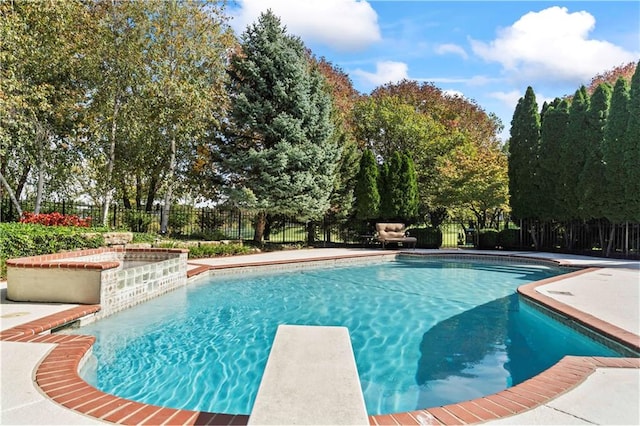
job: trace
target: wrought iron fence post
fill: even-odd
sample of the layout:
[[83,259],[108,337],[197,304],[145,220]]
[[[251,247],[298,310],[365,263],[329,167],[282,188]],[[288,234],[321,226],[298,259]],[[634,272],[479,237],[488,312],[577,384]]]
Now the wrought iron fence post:
[[629,221],[625,222],[625,236],[624,253],[626,257],[629,253]]

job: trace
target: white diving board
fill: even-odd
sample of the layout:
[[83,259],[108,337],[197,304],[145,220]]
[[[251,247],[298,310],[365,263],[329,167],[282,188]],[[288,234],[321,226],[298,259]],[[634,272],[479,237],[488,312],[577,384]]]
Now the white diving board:
[[367,414],[349,334],[348,329],[341,327],[280,325],[277,331],[252,411],[249,420],[250,425],[314,424],[349,425],[369,425]]

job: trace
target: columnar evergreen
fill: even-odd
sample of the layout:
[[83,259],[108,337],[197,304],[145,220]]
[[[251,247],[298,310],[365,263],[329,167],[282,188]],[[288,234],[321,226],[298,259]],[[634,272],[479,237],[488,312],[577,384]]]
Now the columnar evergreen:
[[628,105],[629,101],[629,85],[625,79],[621,78],[615,83],[610,106],[610,112],[604,129],[603,152],[603,160],[606,165],[604,178],[607,188],[601,195],[606,208],[605,217],[614,223],[621,223],[628,219],[625,213],[627,208],[626,197],[626,172],[624,163],[625,153],[625,135],[629,119]]
[[584,166],[586,157],[587,141],[589,137],[589,124],[588,115],[589,99],[586,88],[583,86],[575,92],[569,111],[569,120],[566,137],[563,141],[560,158],[561,169],[559,183],[559,197],[562,201],[562,208],[557,219],[562,220],[570,220],[577,219],[581,197],[578,190],[580,177]]
[[[556,223],[563,231],[564,247],[571,249],[576,244],[586,248],[598,243],[607,255],[621,240],[615,237],[620,228],[612,226],[605,234],[606,219],[615,224],[640,221],[640,121],[640,73],[637,66],[631,80],[631,90],[627,79],[622,77],[617,80],[613,89],[607,81],[592,86],[593,92],[590,96],[583,85],[572,96],[544,104],[540,119],[540,143],[537,150],[532,150],[530,141],[535,140],[535,112],[533,91],[528,89],[526,96],[520,99],[513,116],[509,152],[509,174],[512,212],[516,219],[528,219],[527,227],[536,246],[551,243],[545,240],[536,219]],[[587,238],[577,233],[578,227],[586,226],[593,230],[597,218],[597,230]],[[537,159],[537,166],[533,174],[530,167]]]
[[380,197],[379,216],[380,218],[385,220],[391,218],[394,213],[393,207],[390,203],[390,193],[392,185],[390,176],[389,165],[387,162],[383,162],[379,167],[378,182],[378,189]]
[[555,219],[563,201],[559,196],[558,184],[559,180],[560,172],[563,166],[560,162],[562,142],[566,137],[567,128],[569,119],[569,105],[567,101],[556,98],[545,110],[544,114],[541,118],[541,136],[540,153],[538,173],[538,188],[541,193],[546,195],[546,202],[540,204],[540,219],[547,220]]
[[628,105],[629,118],[624,139],[625,153],[623,164],[624,168],[627,172],[626,181],[625,197],[627,205],[627,220],[640,221],[640,63],[639,63],[631,79],[630,92],[630,97]]
[[381,176],[384,190],[380,191],[381,202],[380,213],[383,219],[388,220],[400,219],[400,208],[403,203],[403,196],[401,187],[402,183],[401,169],[402,165],[402,154],[397,151],[383,164],[381,171]]
[[579,182],[577,187],[580,198],[579,203],[579,214],[581,219],[587,220],[605,217],[605,206],[602,195],[607,189],[606,181],[602,178],[605,174],[605,166],[602,149],[604,142],[604,131],[609,111],[612,90],[608,83],[603,83],[598,86],[591,96],[587,116],[588,124],[585,142],[586,146],[584,167],[579,177]]
[[356,178],[355,195],[355,217],[361,220],[368,220],[377,218],[379,213],[380,201],[380,195],[378,191],[378,166],[373,152],[367,148],[363,153],[360,162],[359,171]]
[[511,126],[511,136],[509,142],[509,163],[508,167],[510,200],[513,216],[519,219],[532,218],[536,217],[538,203],[534,202],[533,198],[537,193],[535,186],[535,176],[539,146],[540,132],[540,119],[535,94],[532,88],[528,87],[524,97],[520,98],[515,110]]
[[408,154],[397,151],[380,167],[379,185],[380,201],[380,217],[385,220],[397,220],[405,222],[410,222],[417,217],[418,213],[419,201],[417,177],[414,162]]
[[411,221],[417,217],[419,204],[417,177],[414,163],[411,157],[405,153],[402,155],[402,159],[400,173],[399,191],[402,196],[400,205],[398,207],[398,216],[406,221]]

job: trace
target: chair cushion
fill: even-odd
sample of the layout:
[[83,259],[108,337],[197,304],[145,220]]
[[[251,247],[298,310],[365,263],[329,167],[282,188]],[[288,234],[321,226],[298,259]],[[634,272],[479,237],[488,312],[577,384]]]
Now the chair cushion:
[[379,232],[403,232],[404,234],[405,225],[402,223],[377,223],[376,226],[376,230]]

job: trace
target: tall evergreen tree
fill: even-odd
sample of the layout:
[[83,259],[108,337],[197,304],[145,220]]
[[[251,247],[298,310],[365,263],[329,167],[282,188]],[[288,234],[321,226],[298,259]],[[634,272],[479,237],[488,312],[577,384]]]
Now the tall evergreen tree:
[[558,219],[563,220],[571,220],[579,218],[579,202],[582,197],[579,193],[579,181],[585,162],[587,145],[586,141],[589,137],[589,125],[588,114],[589,98],[585,86],[583,86],[575,92],[569,111],[569,121],[567,129],[567,135],[564,140],[560,155],[560,162],[561,166],[559,180],[559,195],[563,208],[560,212]]
[[540,119],[535,94],[532,88],[528,86],[524,97],[520,98],[515,110],[511,124],[511,136],[509,142],[509,160],[508,167],[510,200],[513,216],[520,219],[534,218],[538,216],[537,208],[539,204],[534,200],[537,196],[537,190],[534,183],[539,146],[540,132]]
[[606,166],[604,179],[608,188],[602,194],[605,208],[604,216],[614,223],[620,223],[628,219],[625,213],[627,207],[626,200],[626,175],[624,163],[625,151],[625,135],[629,119],[628,105],[629,101],[629,85],[625,79],[619,77],[614,87],[610,108],[610,112],[604,130],[603,159]]
[[380,192],[381,202],[380,212],[383,219],[390,220],[394,220],[401,219],[400,210],[403,203],[401,167],[402,169],[402,154],[397,151],[384,163],[382,170],[382,179],[384,183],[384,191]]
[[417,177],[414,163],[410,156],[406,153],[401,156],[400,178],[398,191],[401,195],[400,203],[398,207],[398,216],[406,222],[411,222],[417,217],[419,204]]
[[547,220],[557,219],[558,211],[563,202],[559,197],[558,183],[560,172],[563,166],[559,161],[562,142],[566,137],[569,115],[569,105],[567,101],[556,98],[545,110],[544,114],[541,118],[541,138],[539,164],[537,176],[538,176],[538,188],[540,192],[546,196],[546,202],[540,204],[540,219]]
[[361,220],[368,220],[377,218],[379,213],[380,201],[380,195],[378,191],[378,166],[372,151],[367,148],[363,153],[360,162],[359,171],[356,178],[355,195],[355,217]]
[[625,153],[623,165],[627,175],[625,181],[626,183],[625,196],[627,207],[627,220],[640,222],[640,61],[631,79],[630,92],[630,97],[628,105],[629,118],[624,139]]
[[588,111],[588,128],[586,143],[585,161],[578,185],[578,193],[581,197],[579,205],[579,214],[581,219],[587,220],[600,218],[604,217],[604,207],[602,195],[607,189],[606,183],[603,177],[605,173],[605,164],[603,158],[602,148],[604,144],[604,130],[609,111],[611,96],[611,87],[606,82],[598,86],[591,96]]
[[379,166],[378,183],[378,187],[380,199],[379,215],[381,219],[388,220],[394,216],[394,211],[391,199],[392,178],[390,175],[390,170],[388,162],[384,162]]
[[334,171],[340,151],[336,141],[332,136],[331,99],[325,90],[324,79],[309,63],[304,46],[300,39],[287,34],[278,17],[269,11],[260,16],[257,23],[251,24],[241,36],[242,51],[230,58],[230,90],[232,100],[228,125],[221,146],[224,167],[231,188],[230,199],[257,210],[255,241],[262,241],[266,213],[294,214],[299,217],[317,218],[327,211],[333,184]]

